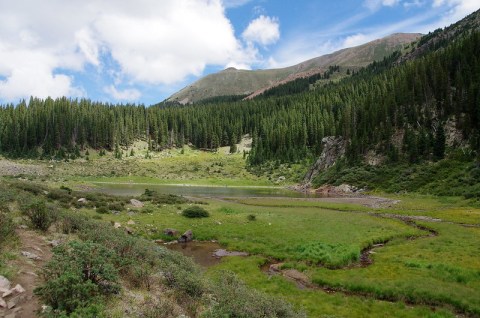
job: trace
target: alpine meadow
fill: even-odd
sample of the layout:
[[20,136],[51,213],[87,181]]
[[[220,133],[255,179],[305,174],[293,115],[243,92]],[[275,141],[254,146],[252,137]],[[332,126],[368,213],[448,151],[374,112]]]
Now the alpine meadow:
[[[281,4],[270,1],[169,0],[161,4],[148,0],[141,4],[90,1],[86,4],[60,4],[47,0],[39,18],[29,14],[38,4],[22,0],[29,9],[21,10],[14,4],[0,4],[4,25],[0,27],[0,135],[0,317],[99,317],[190,318],[391,317],[480,317],[480,6],[474,1],[339,1],[342,10],[308,0]],[[72,19],[48,20],[54,10],[70,13]],[[329,9],[336,24],[331,29],[316,22],[329,19]]]

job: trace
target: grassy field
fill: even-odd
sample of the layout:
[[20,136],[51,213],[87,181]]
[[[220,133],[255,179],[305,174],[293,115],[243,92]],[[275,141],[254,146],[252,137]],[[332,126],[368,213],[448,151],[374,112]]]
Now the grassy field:
[[[175,228],[180,234],[191,228],[197,240],[215,240],[228,249],[249,252],[252,256],[224,258],[220,264],[208,269],[208,274],[213,276],[223,269],[235,272],[248,286],[287,300],[313,317],[431,317],[480,316],[480,210],[474,202],[456,197],[441,197],[413,194],[394,195],[381,193],[375,194],[401,201],[391,206],[370,207],[345,201],[334,202],[306,199],[268,198],[202,198],[196,203],[182,201],[166,203],[142,198],[146,206],[138,209],[128,204],[129,197],[112,199],[107,196],[88,193],[91,182],[132,182],[150,184],[174,184],[248,186],[279,186],[290,183],[300,174],[300,168],[293,166],[282,166],[278,172],[275,167],[266,167],[259,173],[252,173],[245,168],[242,154],[208,153],[188,149],[167,151],[145,160],[143,152],[137,151],[135,156],[117,160],[108,156],[70,162],[40,163],[24,162],[28,164],[41,165],[46,174],[26,177],[51,186],[45,198],[61,208],[72,209],[99,222],[118,222],[133,229],[134,235],[152,240],[174,240],[162,234],[165,228]],[[294,282],[279,275],[270,276],[261,271],[267,264],[284,262],[283,268],[295,270],[308,278],[309,284],[302,289]],[[192,219],[182,216],[182,211],[188,207],[199,204],[211,214],[208,218]],[[369,258],[373,263],[368,266],[360,266],[361,252],[377,243],[386,243],[371,250]],[[11,269],[3,266],[11,256],[4,253],[0,259],[0,274],[12,275]],[[59,188],[63,185],[83,191],[68,196]],[[96,204],[82,206],[74,202],[83,195]]]
[[[454,198],[439,200],[434,198],[410,195],[401,197],[402,201],[392,208],[374,209],[359,205],[295,199],[249,198],[224,200],[216,199],[203,200],[207,205],[202,206],[210,212],[210,217],[202,219],[186,219],[180,212],[189,205],[159,206],[147,205],[144,210],[134,214],[102,215],[103,220],[124,223],[134,220],[137,234],[153,239],[169,239],[162,234],[163,228],[174,228],[182,232],[191,228],[197,240],[217,240],[228,249],[246,251],[256,256],[244,258],[225,258],[220,265],[208,269],[211,273],[225,268],[235,272],[251,286],[271,294],[285,298],[296,305],[304,308],[311,317],[383,317],[387,316],[404,317],[452,317],[457,313],[475,316],[480,314],[480,259],[480,228],[461,226],[453,223],[417,221],[419,225],[438,233],[435,237],[430,232],[405,223],[401,220],[377,217],[382,214],[439,217],[454,222],[478,224],[477,216],[480,210],[472,207],[461,207],[466,202]],[[293,283],[280,276],[269,277],[259,269],[264,263],[286,261],[285,266],[303,272],[319,289],[300,289]],[[358,266],[360,250],[379,242],[388,242],[384,247],[376,248],[370,256],[373,261],[372,265],[365,267]],[[333,294],[324,292],[323,287],[333,290]],[[249,215],[255,215],[255,221],[249,220]]]
[[[70,182],[74,183],[85,182],[126,182],[160,184],[181,184],[231,186],[282,186],[293,184],[302,177],[305,171],[305,166],[300,164],[268,165],[252,172],[247,169],[243,152],[228,154],[228,147],[219,148],[217,152],[208,152],[193,149],[187,146],[181,149],[171,149],[160,152],[150,153],[139,144],[134,148],[134,156],[129,156],[130,150],[124,150],[125,156],[120,159],[115,159],[113,153],[107,152],[105,156],[100,156],[96,150],[88,149],[88,155],[76,160],[48,162],[35,160],[3,161],[4,165],[0,165],[0,175],[27,175],[54,184],[60,182]],[[12,166],[16,165],[21,167],[16,169],[8,169],[8,165]],[[242,144],[238,144],[239,149],[242,149]]]

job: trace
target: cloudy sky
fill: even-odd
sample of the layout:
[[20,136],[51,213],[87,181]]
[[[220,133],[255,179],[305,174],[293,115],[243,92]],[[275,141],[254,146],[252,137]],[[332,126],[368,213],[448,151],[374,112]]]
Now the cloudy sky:
[[334,1],[312,0],[107,0],[18,0],[12,1],[0,0],[0,104],[15,102],[32,95],[39,97],[82,97],[114,103],[134,102],[149,105],[160,101],[202,76],[229,67],[255,69],[287,66],[346,47],[355,46],[397,32],[416,32],[425,33],[450,24],[480,8],[480,0],[338,0]]

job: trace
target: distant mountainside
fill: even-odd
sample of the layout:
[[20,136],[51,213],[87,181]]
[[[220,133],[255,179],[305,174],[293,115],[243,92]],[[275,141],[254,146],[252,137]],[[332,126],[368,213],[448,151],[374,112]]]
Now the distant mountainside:
[[167,101],[178,102],[182,104],[193,103],[206,99],[219,96],[228,96],[257,94],[267,89],[299,78],[306,77],[325,72],[331,66],[337,65],[345,69],[356,69],[366,66],[372,62],[381,60],[395,51],[404,48],[404,46],[420,38],[422,34],[397,33],[356,47],[343,49],[336,52],[308,60],[293,66],[278,69],[256,70],[238,70],[234,68],[229,68],[220,72],[206,76],[169,97]]

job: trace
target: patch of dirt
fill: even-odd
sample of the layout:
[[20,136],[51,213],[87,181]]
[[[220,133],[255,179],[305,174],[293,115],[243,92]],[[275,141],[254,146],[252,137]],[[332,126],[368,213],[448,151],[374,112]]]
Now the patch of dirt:
[[[41,279],[38,275],[38,272],[43,266],[52,256],[51,248],[47,242],[46,238],[33,231],[21,229],[18,229],[16,232],[20,240],[19,256],[13,262],[13,266],[17,271],[14,279],[11,281],[12,285],[20,284],[26,291],[18,295],[17,304],[12,308],[4,311],[0,311],[0,317],[17,318],[23,318],[38,317],[37,313],[41,308],[40,300],[34,295],[33,290],[41,283]],[[11,300],[7,297],[6,301]]]

